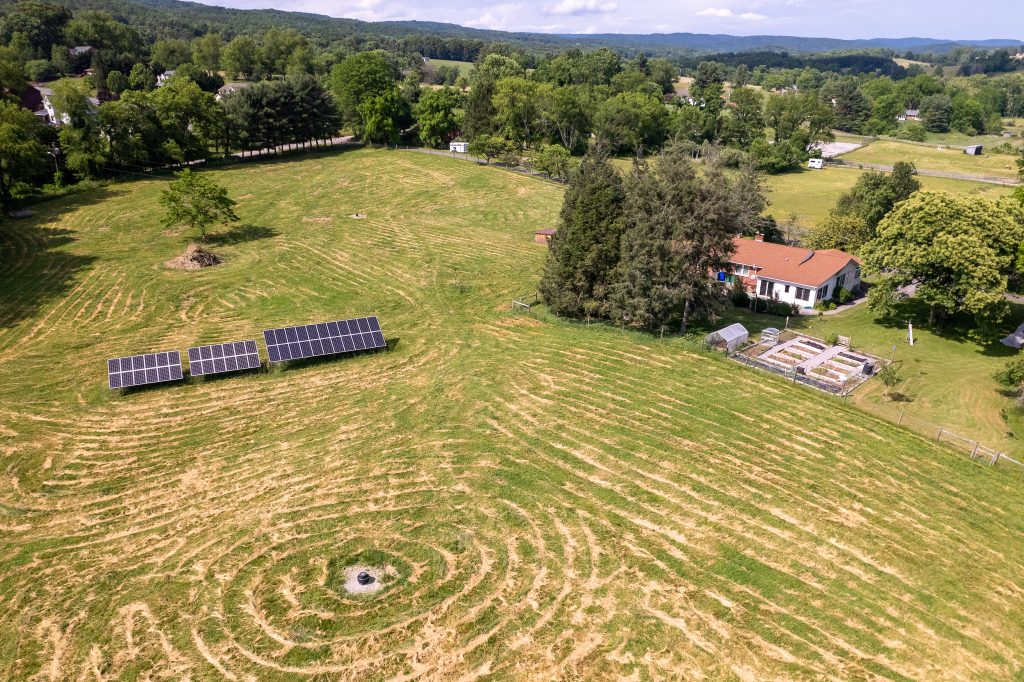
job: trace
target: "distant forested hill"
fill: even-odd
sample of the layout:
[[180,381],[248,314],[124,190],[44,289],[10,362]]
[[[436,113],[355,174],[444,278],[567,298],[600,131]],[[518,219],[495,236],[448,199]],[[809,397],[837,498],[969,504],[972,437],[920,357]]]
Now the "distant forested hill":
[[[989,48],[1022,45],[1024,41],[1007,39],[958,42],[915,37],[891,39],[850,40],[785,36],[734,36],[722,34],[675,33],[642,35],[636,34],[549,34],[494,31],[436,22],[410,21],[371,22],[306,13],[264,9],[258,10],[229,9],[179,0],[51,0],[77,11],[88,9],[104,10],[130,23],[150,38],[173,37],[193,37],[212,31],[220,32],[229,37],[238,33],[263,31],[272,27],[291,27],[318,41],[329,42],[355,36],[393,39],[430,37],[444,39],[477,40],[482,43],[505,42],[536,51],[560,51],[572,46],[589,47],[609,47],[627,55],[641,52],[664,55],[688,55],[762,50],[801,53],[879,49],[941,53],[966,45]],[[14,6],[17,0],[0,0],[0,12]]]

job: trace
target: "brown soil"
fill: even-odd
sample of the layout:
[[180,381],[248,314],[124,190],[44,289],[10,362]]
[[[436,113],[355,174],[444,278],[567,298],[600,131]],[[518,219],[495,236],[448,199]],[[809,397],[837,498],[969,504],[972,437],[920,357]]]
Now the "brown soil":
[[197,243],[191,243],[183,254],[166,262],[165,266],[170,269],[191,270],[195,270],[219,264],[223,262],[220,257],[202,248]]

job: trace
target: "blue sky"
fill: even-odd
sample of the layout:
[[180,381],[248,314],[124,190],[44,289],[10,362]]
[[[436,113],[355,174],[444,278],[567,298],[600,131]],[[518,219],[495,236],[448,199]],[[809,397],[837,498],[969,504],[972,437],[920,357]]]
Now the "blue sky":
[[488,29],[568,33],[614,32],[619,33],[688,32],[746,35],[764,34],[848,38],[903,37],[911,36],[948,39],[1021,38],[1024,34],[1024,3],[1020,0],[846,0],[433,0],[426,2],[419,0],[198,0],[206,4],[240,8],[272,8],[375,21],[406,19],[441,21]]

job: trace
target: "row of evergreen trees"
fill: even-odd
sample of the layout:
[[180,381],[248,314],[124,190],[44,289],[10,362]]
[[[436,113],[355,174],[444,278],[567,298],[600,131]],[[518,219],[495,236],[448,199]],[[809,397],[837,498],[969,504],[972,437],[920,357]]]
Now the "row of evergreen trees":
[[733,249],[733,237],[759,230],[762,213],[767,204],[761,179],[753,169],[727,175],[721,164],[713,160],[699,168],[684,150],[671,147],[651,163],[638,159],[625,177],[615,170],[602,148],[591,148],[571,180],[565,196],[558,231],[552,240],[539,292],[552,311],[561,316],[605,318],[635,328],[656,330],[678,320],[682,334],[695,316],[714,314],[725,301],[725,291],[711,276],[726,266]]

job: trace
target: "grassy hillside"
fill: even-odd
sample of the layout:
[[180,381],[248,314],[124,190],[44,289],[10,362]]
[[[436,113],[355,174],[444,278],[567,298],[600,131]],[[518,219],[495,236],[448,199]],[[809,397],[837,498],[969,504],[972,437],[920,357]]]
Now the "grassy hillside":
[[[787,222],[792,214],[796,214],[798,224],[803,227],[812,227],[824,220],[835,205],[840,195],[849,190],[864,171],[848,168],[830,167],[824,170],[806,170],[767,177],[767,185],[771,191],[769,197],[771,204],[767,212],[781,222]],[[1013,188],[999,185],[927,176],[917,176],[924,189],[928,190],[993,197],[1009,195]],[[844,155],[843,159],[849,159],[851,155]]]
[[441,59],[431,59],[429,64],[436,68],[438,67],[445,66],[454,67],[458,69],[461,76],[468,78],[473,66],[472,62],[461,61]]
[[[184,249],[187,239],[158,225],[159,181],[126,184],[41,205],[33,219],[0,224],[0,453],[0,679],[94,679],[615,679],[742,678],[1006,679],[1021,673],[1024,632],[1018,609],[1024,586],[1024,510],[1018,473],[979,465],[830,398],[670,341],[513,313],[509,300],[532,289],[546,251],[531,236],[556,220],[560,187],[455,160],[402,152],[359,151],[217,171],[246,223],[211,244],[226,264],[200,272],[167,271],[161,264]],[[106,357],[256,336],[265,326],[378,314],[392,347],[388,352],[117,395],[104,387]],[[343,588],[345,568],[362,562],[389,569],[385,588],[375,595],[351,596]]]
[[980,156],[968,156],[959,149],[948,149],[908,144],[896,141],[880,140],[843,155],[840,159],[852,163],[864,163],[890,165],[898,161],[911,161],[920,169],[1012,179],[1016,178],[1018,172],[1013,155],[987,153]]

